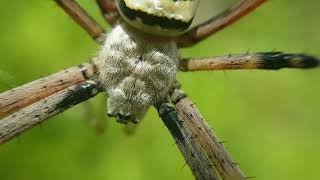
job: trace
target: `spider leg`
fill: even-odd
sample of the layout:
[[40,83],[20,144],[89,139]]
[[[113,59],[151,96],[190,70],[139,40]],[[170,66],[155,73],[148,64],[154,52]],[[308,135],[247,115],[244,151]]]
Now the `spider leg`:
[[[247,179],[235,161],[231,157],[229,153],[215,133],[212,130],[195,105],[187,96],[182,90],[177,87],[177,88],[172,91],[171,96],[171,100],[174,105],[180,121],[181,126],[178,130],[187,132],[191,138],[193,142],[191,143],[195,146],[199,146],[206,155],[207,159],[211,162],[210,167],[216,171],[222,179]],[[175,118],[171,117],[172,118],[168,119],[163,118],[163,120],[166,124],[169,123],[173,124]],[[170,125],[166,125],[170,131],[175,129],[170,129]],[[176,114],[170,115],[172,116]],[[177,137],[174,138],[177,139]]]
[[117,9],[115,0],[96,0],[97,3],[100,9],[102,14],[105,19],[110,25],[114,25],[120,17],[120,16]]
[[180,69],[183,71],[196,71],[221,70],[244,69],[254,69],[277,70],[283,68],[312,68],[320,66],[320,58],[303,54],[291,54],[279,52],[265,52],[261,53],[247,54],[237,55],[233,55],[213,57],[200,59],[186,59],[180,61]]
[[191,29],[177,38],[177,42],[179,47],[187,47],[195,44],[213,34],[232,24],[238,20],[242,17],[248,14],[254,10],[267,0],[242,0],[237,4],[229,8],[216,16],[201,24]]
[[72,86],[64,90],[43,99],[8,116],[0,120],[0,145],[6,142],[27,130],[41,123],[45,120],[58,114],[86,100],[94,96],[100,92],[100,89],[96,83],[92,81],[87,81],[84,83]]
[[94,62],[90,63],[84,63],[77,66],[74,66],[51,75],[34,81],[15,88],[6,92],[0,93],[0,118],[1,118],[13,112],[30,105],[40,100],[58,92],[65,89],[69,87],[83,82],[91,78],[95,75],[97,70],[98,62]]
[[175,109],[171,104],[167,103],[161,103],[160,105],[156,106],[159,114],[163,121],[173,137],[177,145],[184,157],[188,165],[192,171],[196,179],[207,179],[218,180],[219,178],[206,154],[202,149],[201,145],[197,142],[197,138],[194,138],[194,134],[191,133],[189,127],[186,127]]
[[55,1],[67,14],[85,30],[96,42],[101,43],[105,40],[105,32],[103,28],[91,17],[84,11],[76,1],[72,0],[55,0]]

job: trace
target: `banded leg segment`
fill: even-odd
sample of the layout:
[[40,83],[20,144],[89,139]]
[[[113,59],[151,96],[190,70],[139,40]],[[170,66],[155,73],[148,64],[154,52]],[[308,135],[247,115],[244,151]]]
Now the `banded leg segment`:
[[86,100],[96,95],[100,92],[100,89],[95,82],[91,81],[87,81],[81,84],[72,86],[64,90],[50,96],[41,100],[10,115],[6,117],[0,121],[0,144],[2,144],[17,136],[23,132],[41,123],[45,120],[58,114]]
[[242,17],[248,14],[253,11],[267,0],[242,0],[241,2],[230,8],[224,11],[216,16],[201,24],[191,29],[187,32],[179,37],[178,37],[177,41],[179,47],[187,47],[195,44],[213,34],[221,30],[237,21]]
[[0,119],[5,116],[13,112],[30,105],[40,100],[74,85],[81,83],[91,78],[96,74],[97,70],[97,66],[99,66],[99,62],[96,61],[91,63],[86,63],[66,69],[51,75],[34,81],[15,88],[6,92],[0,93]]
[[185,159],[188,165],[193,173],[196,179],[201,180],[208,180],[206,179],[215,180],[219,180],[219,175],[215,171],[211,162],[208,158],[206,153],[202,150],[201,144],[198,143],[197,139],[184,124],[183,120],[180,119],[178,115],[176,110],[171,105],[167,103],[163,103],[157,107],[159,115],[162,119],[168,129],[173,137],[177,145]]
[[67,14],[85,30],[96,42],[101,43],[105,40],[105,32],[103,28],[91,17],[84,11],[76,1],[72,0],[55,0],[55,1]]
[[181,127],[180,130],[183,130],[189,133],[192,138],[193,144],[200,147],[205,154],[211,165],[211,169],[215,169],[221,179],[239,180],[243,180],[247,179],[247,178],[236,163],[232,159],[228,151],[223,145],[220,140],[206,121],[200,113],[195,105],[186,95],[182,90],[177,88],[172,91],[171,96],[171,100],[174,104],[177,113],[180,120]]
[[320,65],[320,58],[303,54],[290,54],[279,52],[262,52],[264,53],[259,53],[239,55],[233,55],[213,57],[209,58],[197,59],[186,59],[180,61],[180,69],[183,71],[198,71],[221,70],[249,69],[254,69],[277,70],[283,68],[304,68],[302,69],[310,68],[314,68]]
[[110,25],[114,25],[119,18],[120,16],[117,9],[115,0],[96,0],[96,1],[99,6],[104,18]]

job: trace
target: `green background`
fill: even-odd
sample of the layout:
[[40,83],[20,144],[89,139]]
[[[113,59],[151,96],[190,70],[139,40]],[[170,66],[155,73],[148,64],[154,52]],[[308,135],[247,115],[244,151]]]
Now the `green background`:
[[[179,73],[178,77],[183,84],[183,88],[198,107],[222,140],[228,141],[225,145],[247,176],[254,176],[258,179],[320,179],[320,105],[320,70],[285,70],[278,71],[232,71]],[[92,100],[94,117],[89,118],[84,106],[80,105],[48,121],[0,147],[0,180],[31,180],[44,179],[48,180],[83,179],[103,180],[108,179],[149,179],[194,179],[191,174],[168,131],[152,107],[133,135],[124,134],[124,128],[113,119],[104,117],[104,98],[102,94]],[[0,0],[0,92],[4,91],[63,69],[83,62],[97,54],[98,46],[68,17],[51,0],[38,0],[18,1]],[[239,22],[193,47],[181,51],[182,57],[201,57],[234,53],[279,50],[287,52],[300,52],[320,55],[320,13],[319,9],[320,1],[312,0],[272,0]],[[80,0],[81,4],[100,22],[106,26],[94,1]],[[100,119],[100,127],[105,128],[105,132],[99,136],[87,121],[93,118]],[[207,2],[207,7],[214,7],[216,2],[212,1]],[[202,14],[210,14],[208,10],[203,10]]]

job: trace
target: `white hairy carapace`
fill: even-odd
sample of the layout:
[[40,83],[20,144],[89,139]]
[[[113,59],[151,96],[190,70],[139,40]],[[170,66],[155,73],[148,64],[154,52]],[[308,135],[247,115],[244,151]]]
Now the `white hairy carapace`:
[[[121,21],[108,34],[105,42],[98,57],[103,62],[100,68],[100,78],[108,95],[107,106],[107,112],[109,116],[116,117],[119,122],[126,123],[130,121],[136,123],[141,119],[150,106],[161,102],[165,100],[175,80],[178,60],[178,50],[175,41],[170,37],[178,32],[183,32],[190,24],[194,15],[188,14],[187,20],[175,14],[175,19],[168,18],[168,21],[178,21],[178,26],[174,26],[171,22],[170,26],[165,25],[166,14],[159,15],[159,11],[155,11],[154,15],[143,11],[143,6],[139,6],[139,11],[125,2],[128,0],[117,0],[118,8],[123,18],[127,21]],[[168,2],[178,2],[178,0],[155,0],[158,9],[161,4],[166,6]],[[193,3],[199,0],[182,0],[185,6],[188,1]],[[151,0],[136,0],[137,2],[154,2]],[[173,34],[164,37],[167,32],[173,32]],[[149,34],[153,31],[158,35]],[[153,19],[157,24],[152,24]],[[160,34],[164,36],[157,36]],[[136,1],[130,0],[132,2]]]

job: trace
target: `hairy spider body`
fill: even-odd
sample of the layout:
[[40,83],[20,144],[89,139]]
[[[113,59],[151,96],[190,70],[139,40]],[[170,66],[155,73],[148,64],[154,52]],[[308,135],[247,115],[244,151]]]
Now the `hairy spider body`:
[[138,123],[150,106],[164,101],[175,79],[178,60],[178,50],[175,40],[170,36],[176,36],[186,30],[190,26],[199,2],[198,0],[179,0],[175,1],[169,0],[161,0],[157,1],[149,0],[116,0],[117,7],[124,21],[119,21],[119,24],[108,34],[107,38],[98,58],[103,62],[100,71],[100,78],[108,95],[107,108],[107,114],[112,117],[116,117],[119,122],[124,123],[130,122]]
[[100,78],[108,95],[107,108],[108,115],[117,118],[119,122],[126,123],[129,121],[136,123],[142,118],[149,106],[163,101],[166,97],[175,79],[178,60],[178,52],[176,44],[172,39],[154,36],[141,32],[137,31],[131,27],[124,23],[120,23],[109,33],[98,58],[103,62],[100,71]]

